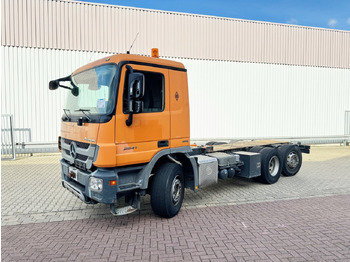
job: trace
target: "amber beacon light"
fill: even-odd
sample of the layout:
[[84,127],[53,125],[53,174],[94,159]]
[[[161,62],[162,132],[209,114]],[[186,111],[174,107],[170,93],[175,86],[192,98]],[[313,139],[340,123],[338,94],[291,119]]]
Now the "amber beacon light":
[[159,52],[158,48],[152,48],[151,53],[152,51],[152,57],[159,58]]

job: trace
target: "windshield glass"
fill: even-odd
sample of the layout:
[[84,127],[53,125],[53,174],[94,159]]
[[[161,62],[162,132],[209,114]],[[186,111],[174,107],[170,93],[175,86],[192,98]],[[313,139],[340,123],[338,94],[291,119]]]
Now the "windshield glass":
[[65,109],[72,115],[81,114],[94,115],[107,114],[113,110],[114,104],[115,91],[113,87],[113,81],[116,74],[116,65],[109,64],[96,67],[77,74],[72,76],[70,85],[72,89],[77,87],[78,91],[76,96],[69,92],[68,92]]

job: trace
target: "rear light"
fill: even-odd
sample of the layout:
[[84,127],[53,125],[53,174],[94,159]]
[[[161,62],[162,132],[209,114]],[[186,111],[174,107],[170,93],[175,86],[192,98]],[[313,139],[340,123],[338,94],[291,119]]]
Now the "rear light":
[[58,136],[58,148],[61,153],[61,136]]

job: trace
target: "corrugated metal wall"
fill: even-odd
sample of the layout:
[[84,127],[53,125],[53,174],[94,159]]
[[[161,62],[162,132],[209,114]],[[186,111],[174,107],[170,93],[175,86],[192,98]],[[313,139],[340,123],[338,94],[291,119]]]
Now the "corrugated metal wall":
[[[304,137],[344,135],[344,111],[350,109],[350,70],[282,65],[215,61],[188,59],[175,59],[184,63],[188,70],[191,118],[191,138],[286,137],[292,137],[299,136]],[[61,89],[54,91],[48,91],[48,82],[52,79],[68,75],[76,68],[89,62],[108,55],[107,53],[98,53],[31,48],[1,47],[2,56],[5,62],[2,67],[2,76],[1,83],[2,87],[1,106],[2,113],[13,114],[16,128],[29,128],[33,136],[31,141],[55,142],[59,133],[60,119],[63,113],[65,90]]]
[[156,47],[160,48],[161,55],[169,57],[237,61],[342,68],[350,68],[350,32],[278,24],[198,15],[131,8],[74,1],[52,0],[2,0],[2,46],[30,47],[41,48],[125,53],[139,31],[139,35],[132,52],[138,54],[149,54],[151,48]]
[[60,127],[60,120],[63,113],[65,98],[65,90],[61,89],[54,91],[48,90],[48,84],[50,80],[69,75],[74,70],[82,65],[108,55],[105,53],[95,53],[46,49],[30,48],[1,47],[2,62],[1,97],[1,110],[2,114],[12,114],[14,117],[14,124],[15,128],[30,128],[33,142],[56,142]]
[[336,136],[344,135],[344,113],[350,106],[350,69],[337,69],[266,64],[194,60],[180,60],[188,69],[191,118],[191,138],[232,138],[275,137],[313,137]]
[[65,76],[84,64],[113,53],[125,53],[139,31],[139,35],[131,53],[149,55],[151,47],[159,47],[161,56],[182,61],[188,69],[189,87],[191,107],[191,138],[287,137],[338,136],[345,134],[344,113],[350,109],[350,32],[215,17],[104,5],[73,1],[53,0],[2,0],[1,55],[1,106],[2,114],[13,114],[15,127],[30,130],[33,142],[55,142],[59,133],[60,119],[64,105],[65,90],[48,91],[48,82],[55,78]]

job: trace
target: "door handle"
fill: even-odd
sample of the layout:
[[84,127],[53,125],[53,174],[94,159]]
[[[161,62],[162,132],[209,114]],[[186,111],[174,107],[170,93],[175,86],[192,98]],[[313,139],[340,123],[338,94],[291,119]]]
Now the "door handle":
[[162,141],[158,141],[158,148],[163,147],[168,147],[169,145],[169,141],[168,140],[164,140]]

